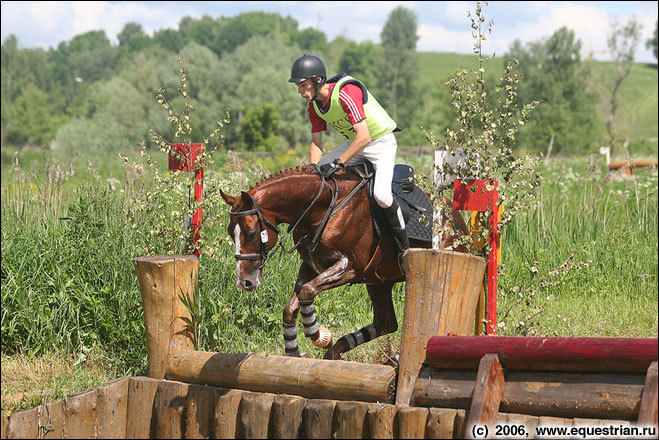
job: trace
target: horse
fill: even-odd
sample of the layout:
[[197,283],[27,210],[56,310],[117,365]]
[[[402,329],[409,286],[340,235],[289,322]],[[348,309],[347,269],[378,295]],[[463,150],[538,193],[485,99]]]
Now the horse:
[[[297,315],[301,310],[305,334],[317,347],[325,349],[324,359],[341,359],[341,355],[361,344],[396,331],[398,327],[392,296],[392,287],[406,278],[399,262],[399,251],[391,234],[378,234],[372,220],[371,207],[366,187],[366,175],[353,168],[338,171],[327,180],[321,178],[314,166],[299,166],[284,170],[262,180],[248,190],[235,197],[225,194],[220,188],[220,194],[230,207],[230,219],[228,233],[235,241],[236,283],[238,287],[247,291],[255,291],[263,281],[262,271],[269,254],[277,245],[280,223],[288,224],[295,248],[302,260],[290,299],[283,311],[283,331],[286,356],[301,356],[297,342]],[[317,324],[313,302],[319,293],[348,283],[365,285],[373,307],[373,322],[333,343],[330,331]],[[431,242],[410,239],[411,247],[430,248]],[[466,226],[459,214],[453,217],[461,229],[466,230]],[[445,247],[452,243],[453,237],[444,234],[443,243]]]

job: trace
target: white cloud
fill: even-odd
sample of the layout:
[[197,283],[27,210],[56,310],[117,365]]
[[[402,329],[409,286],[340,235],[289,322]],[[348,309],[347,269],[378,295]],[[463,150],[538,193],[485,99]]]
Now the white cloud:
[[417,43],[417,51],[437,51],[457,53],[468,53],[473,45],[471,32],[467,30],[461,31],[450,30],[445,27],[440,25],[436,26],[430,25],[420,25],[418,28],[419,39]]
[[[286,1],[280,2],[76,2],[32,2],[2,1],[2,40],[12,32],[17,36],[21,47],[56,47],[61,41],[69,41],[76,35],[93,30],[103,29],[112,43],[117,44],[116,36],[130,20],[141,24],[145,32],[151,36],[155,30],[166,28],[177,29],[180,19],[186,15],[198,18],[205,14],[215,17],[230,16],[243,12],[259,10],[290,15],[298,21],[300,29],[314,27],[324,32],[330,41],[340,34],[359,43],[368,40],[379,44],[381,30],[392,10],[399,6],[413,10],[417,16],[419,40],[416,48],[421,51],[446,51],[471,54],[472,41],[467,12],[475,9],[474,1],[441,2],[413,2],[395,1],[349,2]],[[636,60],[643,62],[656,62],[652,53],[645,48],[645,41],[652,37],[657,19],[657,2],[524,2],[492,1],[484,9],[486,19],[494,19],[493,35],[485,44],[486,52],[502,55],[516,38],[526,43],[548,37],[562,26],[572,29],[581,41],[584,58],[592,50],[596,59],[608,59],[606,40],[613,17],[624,23],[634,14],[643,25],[643,34],[638,46]]]
[[474,11],[474,6],[473,2],[461,1],[449,1],[451,2],[446,2],[442,14],[443,14],[443,18],[447,20],[452,23],[461,25],[469,23],[467,13],[469,11]]

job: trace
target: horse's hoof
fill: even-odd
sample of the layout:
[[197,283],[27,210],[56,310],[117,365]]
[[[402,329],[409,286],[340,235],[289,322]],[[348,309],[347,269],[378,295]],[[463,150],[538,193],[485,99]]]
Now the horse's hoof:
[[309,356],[306,352],[302,352],[301,354],[300,352],[300,357],[303,358],[309,358]]
[[314,341],[312,341],[315,346],[323,349],[329,347],[332,343],[332,336],[330,330],[324,327],[319,327],[319,337]]
[[387,356],[387,360],[384,363],[384,365],[390,366],[395,368],[399,366],[400,356],[400,352],[398,351],[388,358]]
[[342,358],[340,354],[335,354],[334,355],[333,350],[330,349],[325,353],[324,358],[326,360],[342,360]]

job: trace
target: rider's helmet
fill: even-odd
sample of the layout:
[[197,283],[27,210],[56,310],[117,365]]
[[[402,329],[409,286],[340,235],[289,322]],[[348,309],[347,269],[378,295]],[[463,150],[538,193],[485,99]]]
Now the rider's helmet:
[[306,54],[294,61],[291,70],[291,76],[288,81],[291,82],[299,82],[309,78],[313,78],[317,77],[321,78],[321,81],[315,80],[314,84],[322,83],[326,78],[326,70],[323,61],[318,57]]

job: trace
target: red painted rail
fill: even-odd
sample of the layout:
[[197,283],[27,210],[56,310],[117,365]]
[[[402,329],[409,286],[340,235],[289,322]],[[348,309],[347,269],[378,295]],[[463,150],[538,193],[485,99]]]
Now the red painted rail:
[[502,367],[515,370],[593,372],[646,373],[650,363],[658,359],[658,338],[565,338],[519,337],[463,336],[433,336],[428,341],[426,353],[426,363],[432,367],[447,369],[478,369],[480,359],[487,353],[497,353]]
[[[204,176],[203,157],[198,159],[198,157],[203,150],[205,144],[201,143],[193,143],[189,144],[181,143],[171,144],[182,159],[171,153],[169,155],[169,171],[195,172],[194,198],[197,202],[201,202],[203,198],[203,184]],[[193,244],[195,245],[199,242],[202,217],[202,209],[200,206],[193,216],[192,220],[193,234]],[[199,159],[202,166],[195,170],[195,164]],[[200,255],[199,249],[195,249],[194,254],[198,256]]]

